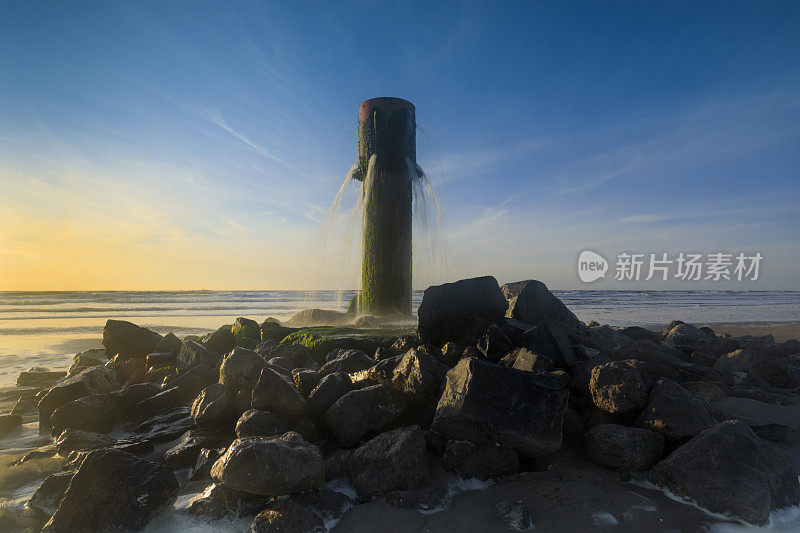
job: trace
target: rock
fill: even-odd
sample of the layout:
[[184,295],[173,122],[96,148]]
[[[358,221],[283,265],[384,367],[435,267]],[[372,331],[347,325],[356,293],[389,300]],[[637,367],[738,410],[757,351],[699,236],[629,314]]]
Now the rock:
[[562,324],[568,328],[581,329],[583,325],[572,312],[556,297],[548,290],[544,283],[536,280],[527,280],[502,285],[502,293],[508,301],[507,317],[516,319],[524,323],[535,325],[543,323],[554,322]]
[[344,493],[326,488],[321,488],[308,491],[290,496],[288,500],[294,501],[312,510],[321,518],[326,521],[338,521],[346,511],[354,506],[353,499]]
[[618,350],[620,347],[632,345],[634,341],[630,338],[626,336],[618,330],[607,325],[592,328],[588,336],[588,341],[599,349],[608,352]]
[[508,475],[519,471],[519,460],[517,452],[512,448],[503,446],[474,444],[466,441],[448,440],[442,459],[442,465],[445,470],[454,471],[463,479],[474,478],[482,480]]
[[306,369],[296,369],[292,371],[292,378],[294,383],[300,391],[307,398],[311,392],[319,383],[321,379],[320,375],[316,370]]
[[226,354],[232,351],[236,346],[236,339],[230,327],[224,326],[211,333],[202,341],[202,345],[207,349],[218,354]]
[[210,472],[211,468],[218,458],[225,453],[227,448],[224,447],[220,448],[201,448],[196,460],[189,478],[191,482],[210,478]]
[[228,428],[233,425],[235,418],[235,414],[234,397],[226,385],[218,384],[212,384],[202,390],[193,403],[191,409],[190,414],[197,427],[218,428]]
[[686,440],[714,426],[716,422],[709,406],[706,402],[671,380],[665,379],[659,379],[654,385],[650,395],[649,403],[639,416],[636,425],[662,434],[670,441],[681,441]]
[[231,489],[219,484],[210,484],[202,495],[193,499],[187,510],[189,514],[201,517],[207,520],[216,520],[228,518],[253,517],[262,511],[269,501],[268,498]]
[[286,323],[296,327],[321,326],[327,326],[343,324],[348,322],[351,318],[348,314],[333,310],[311,308],[303,310],[293,315]]
[[[19,415],[28,413],[36,408],[39,400],[33,395],[21,395],[10,412],[11,415]],[[0,431],[0,437],[2,434]]]
[[93,451],[89,453],[72,479],[55,513],[41,531],[49,533],[58,532],[127,530],[138,531],[163,510],[171,508],[178,495],[178,483],[172,472],[162,464],[152,463],[125,452],[110,449]]
[[513,350],[513,360],[514,358],[513,368],[524,371],[529,371],[535,373],[550,372],[554,367],[552,360],[541,354],[536,354],[525,348],[517,348]]
[[262,369],[257,383],[252,392],[251,407],[255,409],[267,410],[290,419],[298,419],[308,414],[308,406],[304,397],[290,379],[280,374],[271,368],[267,367]]
[[132,420],[138,416],[137,404],[145,399],[150,398],[161,392],[162,389],[154,383],[141,383],[127,386],[120,390],[109,393],[116,407],[117,412],[121,421]]
[[438,395],[440,384],[447,369],[437,359],[418,348],[407,351],[394,368],[391,379],[391,385],[406,396],[409,401],[413,403],[431,395]]
[[690,360],[693,364],[710,367],[713,367],[716,361],[717,356],[701,350],[696,350],[692,352]]
[[517,344],[530,350],[535,353],[540,353],[551,359],[557,367],[564,368],[568,368],[577,361],[577,357],[572,346],[566,331],[559,323],[544,323],[527,330],[517,338]]
[[0,417],[0,438],[20,428],[22,424],[22,416],[15,414],[2,414]]
[[295,366],[300,365],[306,361],[309,355],[309,350],[301,344],[278,344],[271,341],[258,345],[255,350],[264,360],[268,361],[277,357],[284,357],[292,361]]
[[501,501],[493,505],[494,510],[499,514],[506,528],[515,531],[527,531],[534,528],[533,517],[521,500],[514,501]]
[[161,335],[127,321],[107,320],[103,330],[103,343],[106,355],[109,359],[119,354],[122,359],[137,357],[144,358],[148,354],[154,352],[156,347],[162,339]]
[[67,376],[73,376],[90,367],[104,364],[108,360],[105,356],[105,350],[101,349],[95,350],[88,350],[75,355],[73,364],[72,364],[67,372]]
[[408,407],[408,403],[403,394],[386,385],[376,385],[349,392],[336,401],[324,415],[324,421],[341,445],[345,447],[352,447],[358,445],[364,438],[373,433],[380,431],[403,415]]
[[146,440],[154,442],[167,442],[176,439],[190,429],[194,428],[194,421],[190,418],[188,408],[177,408],[170,412],[158,415],[148,419],[135,428],[131,435],[132,438],[140,440]]
[[209,350],[201,344],[195,341],[187,341],[182,344],[177,356],[179,364],[185,366],[206,365],[212,368],[218,367],[222,356],[217,352]]
[[377,362],[390,358],[395,356],[396,354],[391,348],[383,346],[379,346],[373,355],[373,359]]
[[694,351],[699,341],[710,337],[707,333],[692,325],[683,323],[676,326],[669,332],[664,341],[664,343],[685,353],[690,354]]
[[62,371],[52,371],[39,367],[34,367],[20,374],[17,379],[17,387],[46,387],[51,385],[55,382],[67,376],[67,373]]
[[189,368],[169,383],[169,388],[153,396],[140,401],[137,405],[137,410],[140,419],[147,419],[157,415],[167,413],[191,403],[204,388],[217,381],[217,371],[204,364],[199,364]]
[[612,424],[605,424],[593,427],[584,436],[585,449],[591,461],[603,467],[617,470],[634,471],[647,470],[662,458],[664,447],[664,437],[660,434],[645,429],[633,428]]
[[341,478],[349,479],[349,458],[353,450],[347,449],[342,450],[338,450],[328,453],[324,458],[324,463],[325,477],[326,481],[330,481]]
[[322,416],[338,399],[351,390],[352,386],[352,382],[348,374],[344,372],[335,372],[327,375],[321,379],[319,383],[308,396],[308,403],[313,413],[317,416]]
[[438,404],[431,429],[448,438],[468,441],[478,444],[498,443],[515,449],[524,456],[541,456],[553,453],[560,447],[562,438],[561,430],[564,412],[567,406],[568,392],[550,380],[525,372],[473,358],[463,359],[447,373],[445,387]]
[[184,434],[180,441],[173,447],[165,451],[164,456],[165,462],[173,469],[187,468],[195,464],[199,454],[203,448],[220,448],[228,445],[233,439],[224,434],[205,429],[192,429]]
[[261,328],[256,321],[242,317],[237,317],[231,329],[236,341],[237,345],[253,349],[261,340]]
[[301,435],[306,442],[316,443],[320,443],[324,437],[317,425],[311,418],[307,416],[297,421],[291,429]]
[[512,343],[497,324],[491,324],[480,337],[477,344],[478,349],[489,361],[497,361],[507,354],[513,347]]
[[66,457],[71,451],[81,450],[85,451],[108,447],[113,445],[118,441],[104,434],[74,429],[66,429],[56,438],[54,443],[56,451],[62,456]]
[[800,438],[800,406],[791,404],[784,406],[767,403],[749,398],[731,397],[714,401],[711,405],[715,413],[719,413],[718,420],[733,419],[741,421],[749,426],[761,438],[775,442],[793,442]]
[[595,367],[605,364],[612,361],[608,357],[600,353],[589,359],[576,361],[571,367],[571,377],[569,386],[572,393],[578,396],[591,398],[590,384],[592,372]]
[[145,366],[149,369],[153,370],[168,367],[176,367],[178,362],[177,357],[177,353],[165,352],[154,353],[148,354],[145,361]]
[[661,340],[659,334],[655,332],[639,326],[627,326],[629,327],[620,328],[619,333],[634,341],[643,340],[647,340],[653,342],[658,342]]
[[180,349],[182,344],[179,338],[171,332],[162,338],[159,342],[153,349],[153,353],[167,353],[172,355],[176,355]]
[[628,414],[642,409],[647,405],[650,386],[650,382],[646,372],[642,374],[637,368],[636,361],[626,360],[612,362],[596,366],[592,371],[589,387],[592,399],[595,405],[607,413],[616,414]]
[[47,477],[34,493],[26,505],[29,508],[34,509],[51,517],[56,511],[75,473],[74,471],[67,471],[65,472],[58,472]]
[[442,356],[439,360],[449,368],[452,368],[462,356],[464,352],[464,347],[454,342],[447,342],[442,347],[441,352]]
[[397,355],[401,355],[405,353],[409,350],[418,346],[419,346],[420,342],[419,338],[415,335],[404,335],[397,338],[391,346],[390,349]]
[[110,394],[97,394],[83,397],[63,405],[54,411],[51,416],[52,433],[59,436],[64,429],[69,428],[108,434],[114,427],[118,419],[118,415],[115,402]]
[[687,390],[703,399],[707,402],[714,402],[722,399],[726,397],[726,394],[724,390],[721,386],[714,383],[699,381],[687,381],[680,384]]
[[40,431],[45,428],[49,428],[52,413],[58,408],[67,403],[82,397],[94,394],[101,394],[110,392],[117,388],[114,371],[104,366],[96,366],[87,369],[72,377],[67,378],[50,389],[41,399],[38,403]]
[[798,475],[787,458],[774,447],[756,436],[744,423],[737,421],[725,421],[689,441],[651,469],[648,477],[651,482],[680,496],[690,499],[712,512],[732,515],[752,524],[765,524],[772,510],[800,503],[800,486],[798,482]]
[[349,471],[355,487],[360,497],[368,497],[395,490],[405,490],[414,488],[428,477],[425,439],[423,431],[417,425],[397,429],[378,435],[361,446],[351,454],[349,462]]
[[327,362],[318,370],[320,376],[325,376],[334,372],[339,372],[352,373],[368,369],[374,365],[375,361],[360,350],[336,350],[338,357]]
[[272,501],[266,510],[259,513],[253,521],[249,529],[249,533],[293,533],[297,532],[320,533],[325,533],[327,530],[323,521],[315,512],[291,499]]
[[316,446],[305,442],[300,435],[294,432],[288,432],[279,437],[265,438],[237,438],[224,454],[211,468],[211,478],[231,489],[264,496],[276,496],[295,493],[321,486],[324,480],[324,468],[320,449]]
[[268,361],[268,364],[273,367],[279,367],[287,372],[293,370],[294,366],[292,362],[289,358],[285,357],[274,357]]
[[418,310],[417,333],[422,341],[441,346],[449,340],[463,345],[474,344],[476,339],[470,339],[469,331],[475,319],[481,319],[489,323],[499,324],[503,322],[508,304],[495,279],[490,276],[485,276],[429,287],[424,291],[422,301]]
[[283,434],[288,430],[288,426],[282,418],[275,414],[267,411],[252,409],[243,414],[237,422],[235,430],[237,437],[266,437]]
[[296,331],[296,329],[282,326],[274,319],[271,320],[268,318],[260,325],[261,333],[260,339],[262,342],[272,340],[279,342],[288,335]]

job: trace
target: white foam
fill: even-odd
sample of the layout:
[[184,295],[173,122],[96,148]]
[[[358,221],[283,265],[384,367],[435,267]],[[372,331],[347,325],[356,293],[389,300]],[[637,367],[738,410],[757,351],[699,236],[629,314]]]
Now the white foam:
[[619,524],[618,520],[613,514],[606,512],[596,512],[591,515],[591,518],[594,525],[598,527],[602,527],[615,526]]

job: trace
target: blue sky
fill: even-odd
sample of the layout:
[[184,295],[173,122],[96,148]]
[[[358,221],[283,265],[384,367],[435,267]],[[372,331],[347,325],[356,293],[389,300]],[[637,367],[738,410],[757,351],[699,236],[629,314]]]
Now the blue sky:
[[[428,173],[444,208],[443,238],[449,253],[449,271],[418,247],[414,286],[489,273],[503,282],[535,277],[555,288],[582,288],[574,268],[579,251],[589,248],[611,259],[619,252],[761,252],[764,256],[760,281],[745,283],[628,282],[600,281],[591,288],[707,288],[800,289],[800,5],[795,2],[237,2],[5,2],[0,9],[0,255],[0,289],[207,288],[258,288],[353,287],[357,278],[357,245],[344,245],[345,228],[331,233],[326,261],[315,255],[327,209],[356,155],[356,106],[368,97],[392,95],[409,99],[417,106],[418,162]],[[349,189],[343,213],[358,191]]]

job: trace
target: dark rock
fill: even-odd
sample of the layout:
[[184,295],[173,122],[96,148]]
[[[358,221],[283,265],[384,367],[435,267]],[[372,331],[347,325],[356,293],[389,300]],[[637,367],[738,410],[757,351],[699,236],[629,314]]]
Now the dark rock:
[[513,347],[512,343],[497,324],[491,324],[480,337],[477,344],[478,349],[489,361],[497,361],[507,354]]
[[290,419],[298,419],[308,414],[308,406],[304,397],[290,379],[280,374],[271,368],[267,367],[262,369],[257,383],[252,392],[251,407],[255,409],[267,410]]
[[335,350],[337,357],[325,363],[318,371],[321,377],[334,372],[339,372],[352,373],[368,369],[374,365],[375,361],[360,350]]
[[261,340],[261,328],[256,321],[242,317],[237,317],[231,329],[237,345],[253,349]]
[[561,430],[564,412],[567,406],[568,392],[550,380],[526,372],[505,367],[477,359],[463,359],[447,373],[445,386],[437,407],[431,429],[451,439],[465,440],[478,444],[497,443],[514,448],[524,456],[540,456],[553,453],[560,447],[562,438]]
[[162,339],[161,335],[127,321],[107,320],[103,330],[103,344],[108,359],[120,354],[123,359],[134,357],[144,358],[148,354],[154,352],[156,347]]
[[800,406],[794,405],[781,406],[763,402],[749,398],[740,398],[732,397],[714,401],[711,405],[717,420],[734,419],[744,422],[757,434],[762,438],[775,442],[793,442],[800,437]]
[[148,354],[145,361],[145,367],[152,369],[156,369],[164,367],[173,367],[177,366],[177,353],[163,352],[154,353]]
[[15,414],[2,414],[0,417],[0,438],[20,428],[22,424],[22,416]]
[[589,342],[599,349],[608,352],[618,350],[619,348],[633,344],[633,340],[622,333],[618,330],[607,325],[591,328],[588,338]]
[[405,353],[409,350],[417,347],[420,343],[420,339],[415,335],[404,335],[397,338],[392,345],[390,349],[397,355],[401,355]]
[[441,352],[442,356],[440,361],[449,368],[452,368],[462,356],[464,351],[464,347],[454,342],[447,342],[442,347]]
[[218,367],[222,356],[218,352],[209,350],[201,344],[195,341],[187,341],[182,344],[177,356],[179,364],[185,366],[206,365],[212,368]]
[[322,433],[316,423],[309,417],[304,417],[293,425],[292,430],[300,434],[305,441],[313,443],[320,443],[324,438]]
[[403,394],[393,388],[386,385],[375,385],[347,393],[334,403],[324,416],[326,424],[342,446],[351,447],[358,445],[362,440],[369,435],[380,431],[399,418],[408,409],[408,403]]
[[438,395],[441,382],[447,368],[435,358],[418,347],[410,350],[403,356],[394,368],[391,379],[391,385],[406,396],[411,403],[416,402],[430,395]]
[[292,371],[292,378],[294,383],[303,395],[307,397],[311,392],[319,383],[321,379],[320,375],[316,370],[306,369],[296,369]]
[[246,412],[241,416],[236,425],[236,433],[237,437],[266,437],[284,434],[288,430],[288,426],[284,420],[279,416],[268,411],[252,409]]
[[772,510],[791,505],[797,505],[800,501],[800,486],[798,482],[798,475],[787,458],[773,446],[759,438],[744,423],[737,421],[725,421],[693,439],[678,449],[663,461],[652,468],[649,474],[649,480],[658,486],[666,488],[678,495],[690,499],[712,512],[729,514],[754,524],[765,524]]
[[503,322],[508,303],[495,279],[490,276],[485,276],[429,287],[424,291],[422,301],[418,310],[417,333],[422,341],[440,346],[449,341],[465,345],[474,344],[475,340],[467,338],[471,325],[476,318],[482,319],[489,323],[499,324]]
[[708,402],[712,402],[720,400],[726,397],[726,394],[723,388],[714,383],[699,381],[687,381],[680,384],[690,392],[698,396]]
[[274,367],[279,367],[287,371],[291,371],[294,367],[293,363],[289,358],[285,357],[274,357],[268,361],[268,364]]
[[664,449],[664,437],[660,434],[644,429],[627,427],[611,424],[595,426],[585,434],[584,441],[586,451],[591,461],[603,467],[617,470],[634,471],[647,470],[661,459]]
[[137,405],[140,402],[161,392],[161,388],[157,385],[153,383],[141,383],[139,384],[129,385],[118,391],[113,391],[110,395],[114,402],[121,421],[132,420],[138,416]]
[[83,397],[63,405],[54,411],[51,417],[52,433],[59,436],[64,429],[69,428],[108,434],[114,427],[118,419],[118,415],[113,397],[108,394],[97,394]]
[[348,374],[344,372],[335,372],[327,375],[322,378],[319,383],[308,396],[308,403],[313,413],[317,416],[322,416],[338,399],[351,390],[352,386],[352,382]]
[[53,474],[47,477],[35,492],[27,503],[27,507],[41,512],[47,515],[52,516],[56,511],[75,473],[74,471],[67,471]]
[[292,533],[296,532],[323,533],[327,531],[324,522],[313,510],[291,499],[272,501],[266,510],[260,512],[253,521],[249,529],[249,533]]
[[383,346],[379,346],[373,355],[373,359],[377,362],[390,358],[395,356],[396,354],[391,348]]
[[349,479],[349,458],[352,452],[350,449],[332,451],[324,457],[325,480],[329,481],[340,478],[345,478]]
[[277,357],[285,357],[292,361],[294,365],[301,365],[307,360],[310,354],[310,350],[301,344],[278,344],[270,342],[271,343],[263,343],[256,347],[255,351],[267,361]]
[[503,446],[474,444],[466,441],[448,440],[442,459],[442,465],[445,470],[454,471],[463,479],[476,478],[483,480],[511,474],[517,472],[519,468],[519,460],[517,452],[512,448]]
[[153,349],[153,353],[168,353],[174,355],[176,355],[180,349],[182,344],[179,338],[171,332],[162,338],[159,342]]
[[111,446],[118,441],[106,435],[98,433],[74,429],[66,429],[56,438],[54,443],[56,451],[61,455],[65,457],[72,451],[81,450],[92,450]]
[[625,360],[627,361],[616,361],[597,366],[592,371],[589,387],[592,399],[595,405],[607,413],[616,414],[628,414],[642,409],[647,405],[650,386],[649,377],[638,370],[635,361]]
[[50,427],[51,414],[58,408],[67,403],[87,395],[107,393],[117,389],[114,371],[104,366],[96,366],[87,369],[72,377],[66,379],[50,389],[41,399],[38,403],[40,431]]
[[529,371],[535,373],[550,372],[554,367],[552,360],[541,354],[536,354],[525,348],[517,348],[513,350],[514,358],[513,368],[518,370]]
[[35,367],[21,373],[20,374],[16,381],[17,387],[46,387],[51,385],[57,381],[66,377],[67,373],[63,371],[51,371],[41,368]]
[[663,434],[670,441],[681,441],[686,440],[717,424],[708,403],[671,380],[661,379],[654,384],[647,407],[642,411],[637,420],[637,426]]
[[699,329],[692,325],[683,323],[685,324],[680,324],[673,328],[665,338],[664,343],[685,353],[690,354],[695,350],[699,341],[709,338],[708,333]]
[[564,420],[562,428],[564,434],[569,437],[582,438],[586,431],[586,426],[584,420],[578,412],[568,407],[564,414]]
[[194,428],[194,421],[190,418],[188,408],[183,408],[174,409],[173,411],[155,416],[146,420],[136,427],[132,433],[131,437],[140,440],[148,440],[154,442],[167,442],[175,439],[181,436],[188,430]]
[[[35,396],[31,395],[21,395],[10,412],[11,415],[19,415],[28,413],[36,408],[39,400]],[[0,432],[0,437],[2,434]]]
[[692,352],[690,360],[693,364],[710,367],[713,367],[716,361],[717,356],[707,352],[700,350],[696,350]]
[[577,361],[577,357],[566,332],[560,324],[556,323],[546,323],[533,327],[521,334],[517,342],[521,346],[526,348],[535,353],[540,353],[551,359],[557,367],[564,368],[568,368]]
[[144,420],[173,411],[186,405],[187,402],[178,387],[172,387],[153,396],[144,399],[137,404],[137,412],[139,419]]
[[366,497],[395,490],[405,490],[414,488],[428,477],[425,439],[423,431],[417,426],[400,428],[378,435],[355,450],[350,456],[349,465],[350,474],[359,496]]
[[224,326],[209,334],[202,342],[203,346],[207,349],[218,354],[227,354],[236,347],[236,339],[229,326]]
[[73,364],[72,364],[67,372],[67,376],[73,376],[90,367],[104,364],[107,360],[104,350],[101,349],[97,350],[88,350],[75,355]]
[[500,501],[493,505],[494,510],[499,514],[506,528],[513,531],[527,531],[535,528],[533,518],[530,512],[520,499],[515,501]]
[[189,478],[191,482],[210,478],[210,472],[211,468],[218,458],[224,454],[227,448],[223,447],[221,448],[202,448],[198,454],[196,460]]
[[224,434],[204,429],[194,429],[185,433],[180,441],[173,447],[165,451],[164,456],[165,462],[173,469],[187,468],[195,464],[199,454],[203,448],[218,448],[227,446],[233,439]]
[[509,303],[506,316],[516,319],[527,324],[536,325],[543,323],[554,322],[560,323],[570,328],[578,329],[582,328],[582,324],[572,312],[556,297],[548,290],[544,283],[536,280],[527,280],[502,285],[502,293]]
[[260,340],[263,342],[269,340],[280,341],[288,335],[297,329],[282,326],[275,320],[266,319],[260,326],[261,332]]
[[234,490],[219,484],[210,484],[200,497],[194,498],[187,510],[189,514],[201,517],[207,520],[217,520],[227,518],[253,517],[263,510],[269,501],[266,497]]
[[224,454],[212,467],[211,476],[214,480],[232,489],[265,496],[276,496],[295,493],[321,486],[324,480],[324,470],[321,452],[317,446],[305,442],[300,435],[294,432],[289,432],[280,437],[264,438],[237,438]]
[[634,341],[643,340],[647,340],[653,342],[660,342],[660,334],[650,330],[637,326],[627,326],[629,327],[620,328],[619,332]]
[[234,402],[234,397],[226,385],[218,384],[212,384],[202,390],[193,403],[191,409],[190,414],[197,427],[218,428],[227,428],[232,427],[236,417]]
[[152,463],[118,450],[96,450],[87,456],[72,479],[55,513],[41,531],[46,532],[60,532],[126,530],[138,531],[163,510],[171,508],[178,495],[178,483],[172,472],[162,464]]
[[321,488],[307,491],[290,496],[288,499],[307,507],[313,511],[324,520],[338,520],[348,510],[354,506],[353,500],[347,495],[337,491],[325,488]]
[[590,382],[593,369],[598,366],[611,362],[609,358],[602,354],[598,354],[589,359],[576,361],[571,367],[570,391],[574,394],[581,397],[591,397]]

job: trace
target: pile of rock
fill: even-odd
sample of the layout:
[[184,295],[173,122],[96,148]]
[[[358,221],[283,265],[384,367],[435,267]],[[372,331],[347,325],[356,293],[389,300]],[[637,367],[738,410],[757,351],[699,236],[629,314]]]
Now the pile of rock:
[[[768,440],[795,439],[793,423],[737,415],[738,401],[785,404],[800,385],[800,344],[763,337],[731,337],[676,321],[660,333],[636,327],[620,328],[582,323],[538,280],[500,286],[490,276],[427,288],[419,308],[417,334],[366,343],[363,339],[326,339],[311,331],[287,328],[270,319],[261,324],[244,318],[202,338],[162,336],[131,323],[109,320],[104,330],[105,364],[93,354],[81,354],[65,379],[37,394],[40,427],[56,436],[54,451],[68,458],[66,470],[47,479],[29,505],[51,516],[46,531],[140,529],[158,512],[172,505],[179,490],[172,469],[191,468],[191,480],[208,480],[208,490],[193,501],[188,511],[211,520],[229,515],[254,516],[251,531],[324,530],[324,524],[360,502],[413,490],[426,482],[433,468],[443,468],[465,478],[496,479],[537,465],[538,458],[566,451],[612,470],[648,472],[650,481],[711,510],[762,524],[774,508],[800,503],[800,487],[790,462]],[[353,485],[356,499],[328,488],[325,482],[340,478]],[[130,433],[123,441],[106,436],[114,427]],[[79,509],[91,499],[91,512]]]

